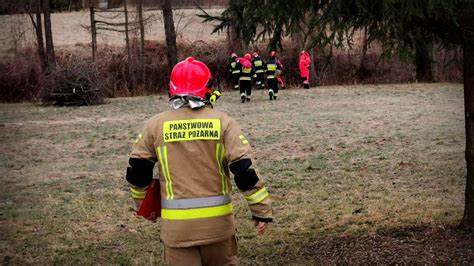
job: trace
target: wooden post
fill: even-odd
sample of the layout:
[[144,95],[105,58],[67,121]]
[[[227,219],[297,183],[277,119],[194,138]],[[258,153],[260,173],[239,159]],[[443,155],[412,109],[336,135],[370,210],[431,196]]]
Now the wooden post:
[[124,11],[125,21],[125,36],[127,55],[126,73],[127,87],[130,92],[131,90],[133,85],[132,84],[132,80],[130,68],[131,60],[130,42],[129,35],[129,22],[128,15],[127,0],[123,0]]
[[144,60],[145,48],[145,34],[144,30],[143,13],[143,0],[138,0],[138,13],[139,19],[140,39],[140,66],[142,77],[142,82],[144,82],[145,74]]
[[129,35],[129,24],[128,13],[127,4],[127,0],[123,0],[124,9],[125,21],[125,39],[126,43],[127,55],[128,64],[130,64],[131,58],[130,46]]
[[92,61],[95,62],[97,46],[97,34],[96,27],[95,18],[94,1],[92,0],[89,2],[90,12],[91,29],[92,43]]

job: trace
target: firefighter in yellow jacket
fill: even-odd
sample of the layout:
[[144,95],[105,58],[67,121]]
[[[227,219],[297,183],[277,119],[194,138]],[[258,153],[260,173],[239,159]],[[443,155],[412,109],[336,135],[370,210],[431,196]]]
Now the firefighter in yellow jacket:
[[205,64],[190,57],[176,65],[172,70],[170,85],[170,110],[160,113],[146,122],[132,149],[127,170],[126,178],[132,185],[132,196],[139,199],[145,192],[152,179],[154,163],[158,161],[160,173],[161,211],[162,226],[161,235],[164,245],[165,262],[170,265],[231,265],[237,263],[237,245],[235,237],[235,229],[229,172],[233,174],[235,183],[247,201],[258,234],[262,234],[266,231],[268,223],[272,221],[271,199],[266,188],[254,169],[249,154],[251,147],[236,121],[220,111],[214,110],[207,100],[209,96],[207,88],[211,75],[209,70]]

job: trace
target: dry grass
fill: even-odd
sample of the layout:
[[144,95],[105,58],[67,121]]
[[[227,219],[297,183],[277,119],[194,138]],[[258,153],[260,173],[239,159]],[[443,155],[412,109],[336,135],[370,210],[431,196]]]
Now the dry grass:
[[[269,102],[264,91],[254,91],[252,102],[242,105],[236,91],[225,93],[215,108],[227,112],[239,121],[253,147],[260,174],[265,178],[274,200],[275,221],[265,238],[256,236],[243,199],[238,193],[234,194],[238,224],[241,261],[245,264],[306,264],[307,260],[300,251],[312,241],[329,236],[353,236],[369,234],[382,229],[423,225],[456,225],[462,215],[465,182],[463,100],[462,86],[453,84],[409,84],[401,85],[319,87],[308,90],[283,90],[276,102]],[[107,263],[140,264],[161,263],[161,245],[159,239],[159,225],[137,219],[134,215],[126,181],[123,177],[131,144],[144,120],[167,108],[166,96],[119,98],[100,106],[69,108],[46,107],[30,104],[0,104],[0,176],[2,184],[0,191],[0,249],[3,263],[27,264],[88,264]]]

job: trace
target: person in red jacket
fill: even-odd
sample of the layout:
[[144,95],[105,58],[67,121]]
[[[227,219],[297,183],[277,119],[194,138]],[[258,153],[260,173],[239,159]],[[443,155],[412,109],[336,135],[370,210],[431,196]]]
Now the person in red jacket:
[[309,53],[303,50],[304,51],[301,51],[299,59],[299,63],[300,77],[303,84],[304,89],[309,89],[310,87],[309,80],[310,72],[309,68],[310,68],[311,61]]

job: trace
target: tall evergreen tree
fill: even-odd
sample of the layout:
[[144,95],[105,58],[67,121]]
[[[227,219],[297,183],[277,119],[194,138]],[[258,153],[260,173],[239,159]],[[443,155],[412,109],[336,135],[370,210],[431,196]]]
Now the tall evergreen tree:
[[460,45],[463,51],[464,61],[464,79],[465,118],[467,175],[465,195],[465,210],[461,225],[474,228],[474,61],[474,2],[470,0],[454,0],[450,1],[440,0],[383,0],[379,1],[361,0],[295,0],[289,1],[283,0],[261,1],[257,4],[250,0],[231,0],[227,9],[219,16],[212,16],[204,12],[201,16],[207,21],[215,21],[220,22],[213,31],[221,31],[234,24],[236,32],[247,43],[266,37],[270,39],[269,48],[280,46],[282,38],[296,32],[304,32],[307,43],[307,49],[314,46],[324,47],[331,43],[337,47],[351,42],[353,31],[367,28],[367,42],[380,41],[386,54],[396,53],[407,58],[412,58],[417,68],[417,77],[424,80],[431,78],[430,69],[430,50],[434,42],[440,42],[446,45]]

